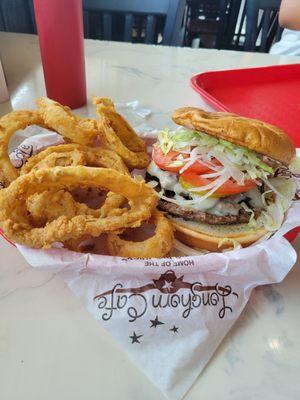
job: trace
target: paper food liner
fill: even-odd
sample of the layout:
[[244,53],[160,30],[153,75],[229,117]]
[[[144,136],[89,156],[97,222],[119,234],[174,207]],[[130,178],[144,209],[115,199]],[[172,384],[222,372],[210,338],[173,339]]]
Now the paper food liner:
[[[296,262],[296,253],[292,246],[282,235],[300,225],[300,201],[294,201],[281,228],[272,238],[247,248],[224,253],[214,253],[198,256],[175,257],[160,259],[127,259],[102,255],[76,253],[65,249],[55,248],[45,250],[16,246],[32,267],[54,270],[58,274],[90,313],[115,339],[134,362],[166,397],[173,400],[182,399],[205,366],[246,305],[252,290],[256,286],[281,282]],[[63,139],[55,133],[43,132],[43,134],[27,138],[10,156],[17,168],[21,166],[26,158],[48,146],[61,143]]]

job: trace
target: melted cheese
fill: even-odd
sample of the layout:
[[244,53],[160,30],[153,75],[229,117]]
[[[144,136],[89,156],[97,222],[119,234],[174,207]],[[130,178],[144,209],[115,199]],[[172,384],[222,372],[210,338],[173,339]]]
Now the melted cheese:
[[177,186],[178,184],[177,174],[165,171],[162,170],[158,168],[156,164],[152,161],[148,167],[147,172],[151,175],[159,179],[160,184],[162,188],[173,191],[176,193],[174,189],[176,188],[178,190]]
[[[181,207],[188,210],[201,211],[206,211],[212,208],[218,203],[219,199],[215,198],[209,198],[199,202],[200,197],[191,193],[190,193],[182,188],[178,181],[178,175],[175,173],[160,170],[153,161],[151,162],[147,170],[149,174],[156,177],[160,182],[161,187],[164,189],[173,191],[175,194],[174,199],[168,199],[169,201],[177,204]],[[188,200],[181,196],[183,194],[189,194],[192,198],[192,200]]]

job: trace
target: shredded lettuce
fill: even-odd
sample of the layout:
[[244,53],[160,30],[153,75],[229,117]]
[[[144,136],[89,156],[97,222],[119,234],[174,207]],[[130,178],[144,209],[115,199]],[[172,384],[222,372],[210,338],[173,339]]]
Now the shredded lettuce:
[[170,137],[170,133],[168,129],[166,129],[158,133],[158,138],[160,146],[160,147],[165,155],[166,154],[172,149],[174,143],[173,142]]
[[180,132],[176,132],[173,136],[172,134],[172,141],[175,143],[185,142],[189,142],[195,140],[197,140],[199,135],[198,134],[196,131],[178,131]]
[[256,226],[255,215],[254,211],[250,208],[247,206],[245,202],[242,202],[241,205],[246,212],[250,213],[250,218],[248,224],[249,227],[253,227]]
[[235,146],[231,143],[222,139],[219,139],[219,143],[220,145],[225,147],[233,151],[235,150],[234,147]]
[[260,159],[255,152],[248,149],[243,149],[244,151],[244,156],[248,159],[251,164],[256,165],[266,172],[272,173],[274,172],[272,167],[267,164]]
[[240,243],[236,240],[232,238],[222,238],[218,243],[218,248],[220,248],[224,245],[228,245],[229,244],[233,246],[231,248],[227,248],[227,247],[223,250],[221,251],[223,252],[240,249],[242,247]]
[[289,167],[289,170],[293,173],[299,174],[300,172],[300,157],[295,157]]
[[[270,180],[272,187],[275,188],[277,193],[280,193],[280,195],[276,195],[275,201],[267,206],[265,211],[263,211],[257,221],[257,223],[265,227],[269,231],[275,231],[279,229],[282,224],[284,217],[285,213],[289,207],[294,197],[297,185],[293,179],[288,179],[277,177]],[[264,196],[265,192],[261,195]]]

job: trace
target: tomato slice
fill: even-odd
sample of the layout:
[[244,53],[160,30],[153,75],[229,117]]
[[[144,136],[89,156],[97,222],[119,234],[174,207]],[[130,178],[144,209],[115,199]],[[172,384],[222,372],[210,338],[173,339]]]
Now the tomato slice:
[[181,169],[184,164],[183,162],[180,164],[173,166],[169,164],[171,164],[175,162],[178,157],[180,153],[171,150],[166,154],[164,154],[162,150],[158,147],[154,146],[152,152],[152,158],[155,163],[160,169],[172,172],[177,172]]
[[[252,180],[245,181],[244,185],[240,185],[236,182],[231,179],[229,179],[212,194],[212,197],[224,197],[241,193],[248,191],[256,187],[256,183]],[[205,186],[213,182],[215,179],[204,178],[197,174],[192,172],[187,171],[183,173],[180,177],[179,181],[182,187],[186,189],[193,187],[198,187]],[[194,192],[197,194],[203,194],[208,192],[208,190],[204,191]]]
[[[183,158],[187,158],[188,156],[187,154],[183,154],[172,150],[165,154],[162,152],[161,148],[154,146],[152,152],[152,158],[155,163],[160,169],[171,172],[179,172],[184,165],[184,161],[179,159],[178,158],[180,154]],[[206,172],[213,172],[211,169],[197,160],[189,167],[186,171],[200,174]],[[216,160],[212,163],[215,165],[220,165],[220,163]]]

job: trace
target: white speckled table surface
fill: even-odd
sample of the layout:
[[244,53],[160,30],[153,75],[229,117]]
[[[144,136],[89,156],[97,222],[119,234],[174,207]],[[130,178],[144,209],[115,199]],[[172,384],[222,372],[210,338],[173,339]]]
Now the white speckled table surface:
[[[15,248],[0,238],[0,398],[4,400],[41,400],[124,399],[163,400],[163,396],[129,360],[100,325],[88,314],[62,281],[51,273],[30,268]],[[187,396],[187,400],[205,399],[242,400],[298,400],[300,396],[299,372],[300,368],[300,321],[298,308],[300,300],[300,261],[281,284],[255,289],[245,310]],[[114,43],[86,40],[86,62],[88,93],[111,97],[116,101],[123,102],[138,99],[142,105],[150,108],[153,112],[148,123],[155,127],[163,127],[169,119],[170,111],[179,106],[196,105],[209,108],[189,86],[189,77],[200,71],[289,63],[297,59],[259,54],[224,51],[188,49]],[[30,108],[34,106],[34,98],[45,94],[40,55],[36,36],[19,34],[0,33],[0,55],[8,83],[11,101],[0,105],[1,116],[12,108]],[[300,237],[293,245],[300,251]]]

